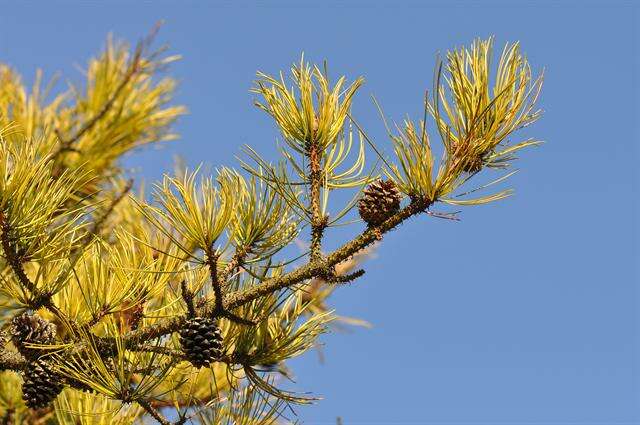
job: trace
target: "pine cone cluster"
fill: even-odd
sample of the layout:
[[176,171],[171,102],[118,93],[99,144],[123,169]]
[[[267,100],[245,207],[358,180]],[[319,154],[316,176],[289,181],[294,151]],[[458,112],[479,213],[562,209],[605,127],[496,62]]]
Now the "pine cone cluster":
[[358,204],[359,213],[361,218],[370,226],[374,226],[382,223],[400,209],[400,203],[402,195],[392,180],[386,181],[379,179],[372,183],[363,191],[363,195]]
[[222,355],[223,344],[223,340],[221,332],[217,324],[213,319],[202,317],[195,317],[188,320],[184,328],[179,331],[181,345],[184,352],[189,361],[196,367],[201,368],[210,364]]
[[22,386],[23,398],[28,408],[37,409],[45,407],[55,399],[58,394],[62,391],[63,385],[61,377],[56,374],[44,360],[37,360],[29,364],[24,374],[24,381]]
[[12,320],[11,333],[12,341],[20,353],[28,359],[34,359],[38,357],[43,353],[41,349],[28,347],[29,344],[46,345],[54,343],[56,334],[56,326],[36,314],[30,314],[26,312],[21,315],[16,317]]
[[56,326],[34,313],[23,312],[23,314],[14,318],[11,323],[11,339],[14,345],[25,358],[30,361],[23,375],[22,395],[27,407],[35,409],[47,406],[63,390],[63,379],[55,373],[49,364],[40,358],[45,352],[41,349],[32,347],[28,345],[50,345],[55,342],[56,332]]

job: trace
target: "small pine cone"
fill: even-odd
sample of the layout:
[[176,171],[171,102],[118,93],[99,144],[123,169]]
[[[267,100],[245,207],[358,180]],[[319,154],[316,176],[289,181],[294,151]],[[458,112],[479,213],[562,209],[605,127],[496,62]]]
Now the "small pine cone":
[[184,328],[179,331],[181,345],[184,352],[189,361],[195,366],[199,368],[207,366],[222,355],[222,337],[221,332],[215,321],[211,319],[202,317],[195,317],[187,321]]
[[358,204],[360,217],[369,225],[377,225],[381,223],[398,211],[400,207],[400,203],[402,195],[392,180],[384,181],[379,179],[372,183],[363,191],[363,195]]
[[12,341],[20,353],[29,359],[34,359],[38,357],[43,353],[41,349],[27,347],[26,345],[31,344],[47,345],[54,343],[56,334],[56,326],[36,314],[30,314],[26,312],[21,315],[16,317],[12,320],[11,333]]
[[41,360],[37,360],[28,366],[24,374],[24,379],[22,387],[23,399],[28,408],[37,409],[45,407],[50,404],[63,389],[63,385],[61,377],[54,372],[47,363]]

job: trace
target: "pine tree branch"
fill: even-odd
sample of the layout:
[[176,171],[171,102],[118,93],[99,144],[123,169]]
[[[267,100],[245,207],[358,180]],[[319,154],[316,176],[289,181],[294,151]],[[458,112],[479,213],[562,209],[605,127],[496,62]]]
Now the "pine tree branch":
[[359,236],[344,245],[326,257],[325,261],[311,262],[295,270],[280,277],[265,280],[260,285],[229,295],[225,300],[225,308],[230,309],[236,308],[263,296],[298,283],[306,279],[327,273],[328,269],[347,259],[376,241],[380,239],[381,235],[393,229],[410,217],[425,211],[431,205],[432,201],[421,199],[415,199],[406,207],[376,227],[370,227]]
[[[332,267],[344,261],[381,238],[383,234],[395,228],[409,218],[425,211],[434,202],[429,200],[416,198],[407,206],[379,225],[367,228],[362,234],[330,254],[323,260],[308,263],[284,275],[266,280],[254,287],[227,295],[223,300],[223,312],[231,310],[274,292],[294,285],[313,277],[326,275]],[[144,342],[158,338],[176,331],[185,325],[186,320],[184,316],[160,320],[156,323],[124,335],[123,338],[127,347],[133,347]],[[215,316],[216,306],[206,305],[200,308],[199,314],[205,316]]]

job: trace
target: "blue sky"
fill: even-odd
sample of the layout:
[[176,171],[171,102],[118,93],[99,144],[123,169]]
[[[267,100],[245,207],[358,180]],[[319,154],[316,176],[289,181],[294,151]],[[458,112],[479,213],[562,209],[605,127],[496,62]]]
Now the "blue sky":
[[[39,66],[50,76],[57,71],[72,80],[79,80],[78,66],[102,46],[108,32],[135,42],[160,18],[166,21],[159,38],[185,57],[169,71],[181,82],[176,100],[190,108],[177,127],[183,138],[159,150],[145,150],[127,159],[126,165],[141,169],[137,174],[153,181],[171,168],[173,154],[181,153],[189,164],[233,165],[241,144],[249,143],[263,152],[273,152],[278,135],[273,123],[253,106],[249,91],[257,68],[272,73],[286,68],[303,53],[313,61],[328,60],[332,75],[365,76],[366,84],[355,100],[354,113],[380,147],[388,150],[389,144],[369,96],[375,93],[389,118],[420,117],[422,93],[431,86],[436,53],[471,42],[474,38],[495,35],[497,44],[519,40],[535,70],[545,69],[546,77],[540,104],[546,115],[525,133],[547,141],[543,147],[525,152],[516,165],[521,171],[509,181],[517,195],[499,203],[464,209],[459,223],[420,216],[389,235],[368,265],[366,278],[338,290],[332,302],[339,312],[371,321],[375,328],[326,335],[323,364],[313,352],[293,362],[299,387],[325,397],[316,407],[298,409],[299,417],[306,423],[334,423],[338,415],[348,424],[535,424],[616,425],[640,423],[638,352],[637,180],[638,142],[638,11],[632,2],[355,2],[289,3],[143,2],[3,2],[0,11],[0,59],[18,68],[29,82]],[[328,246],[335,246],[359,227],[329,235]]]

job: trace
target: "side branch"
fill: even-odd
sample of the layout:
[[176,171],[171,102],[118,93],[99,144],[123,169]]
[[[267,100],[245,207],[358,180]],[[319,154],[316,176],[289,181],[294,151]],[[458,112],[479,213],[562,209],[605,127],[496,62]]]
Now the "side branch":
[[312,214],[311,223],[311,235],[310,256],[311,262],[319,261],[322,255],[321,250],[321,244],[324,231],[327,222],[326,218],[322,216],[320,201],[320,192],[322,185],[322,173],[320,159],[320,152],[319,147],[316,141],[312,140],[309,148],[308,155],[310,167],[309,181],[310,185],[310,206]]
[[235,271],[237,269],[242,266],[245,258],[251,249],[244,247],[240,247],[242,248],[237,248],[235,253],[231,259],[226,265],[224,269],[221,273],[219,279],[219,280],[223,286],[227,280]]
[[58,156],[65,151],[74,150],[71,145],[78,141],[84,134],[90,130],[109,112],[124,89],[133,78],[141,69],[140,65],[144,48],[141,42],[137,47],[130,65],[124,75],[122,80],[98,112],[90,119],[70,138],[65,140],[58,129],[54,130],[60,141],[60,148],[54,154],[54,158]]
[[210,273],[211,283],[213,287],[215,298],[215,306],[214,311],[219,314],[224,311],[223,304],[223,299],[222,290],[220,282],[218,275],[217,266],[217,253],[216,255],[210,247],[205,254],[206,256],[206,263],[209,269]]
[[126,184],[122,191],[111,200],[111,202],[105,211],[92,223],[91,227],[83,238],[80,243],[81,246],[85,246],[91,239],[91,237],[99,235],[103,225],[109,217],[113,212],[118,204],[122,201],[131,190],[133,185],[133,179],[129,179]]
[[417,199],[378,226],[368,228],[359,236],[327,256],[326,261],[312,262],[280,277],[266,280],[256,287],[229,295],[225,300],[225,307],[229,309],[235,308],[278,290],[291,286],[309,278],[324,274],[328,268],[335,266],[371,244],[380,238],[382,234],[396,227],[410,217],[426,210],[433,203],[427,200]]
[[10,226],[3,212],[0,212],[0,240],[6,260],[20,283],[34,295],[37,295],[37,287],[28,277],[24,271],[20,257],[16,251],[11,239],[10,233],[11,231]]
[[31,307],[38,308],[43,306],[59,317],[66,320],[65,316],[52,302],[50,293],[42,292],[38,289],[35,283],[31,281],[26,274],[22,265],[22,259],[16,250],[10,235],[11,229],[9,224],[3,212],[0,212],[0,242],[6,259],[14,274],[22,286],[30,292],[33,297]]

